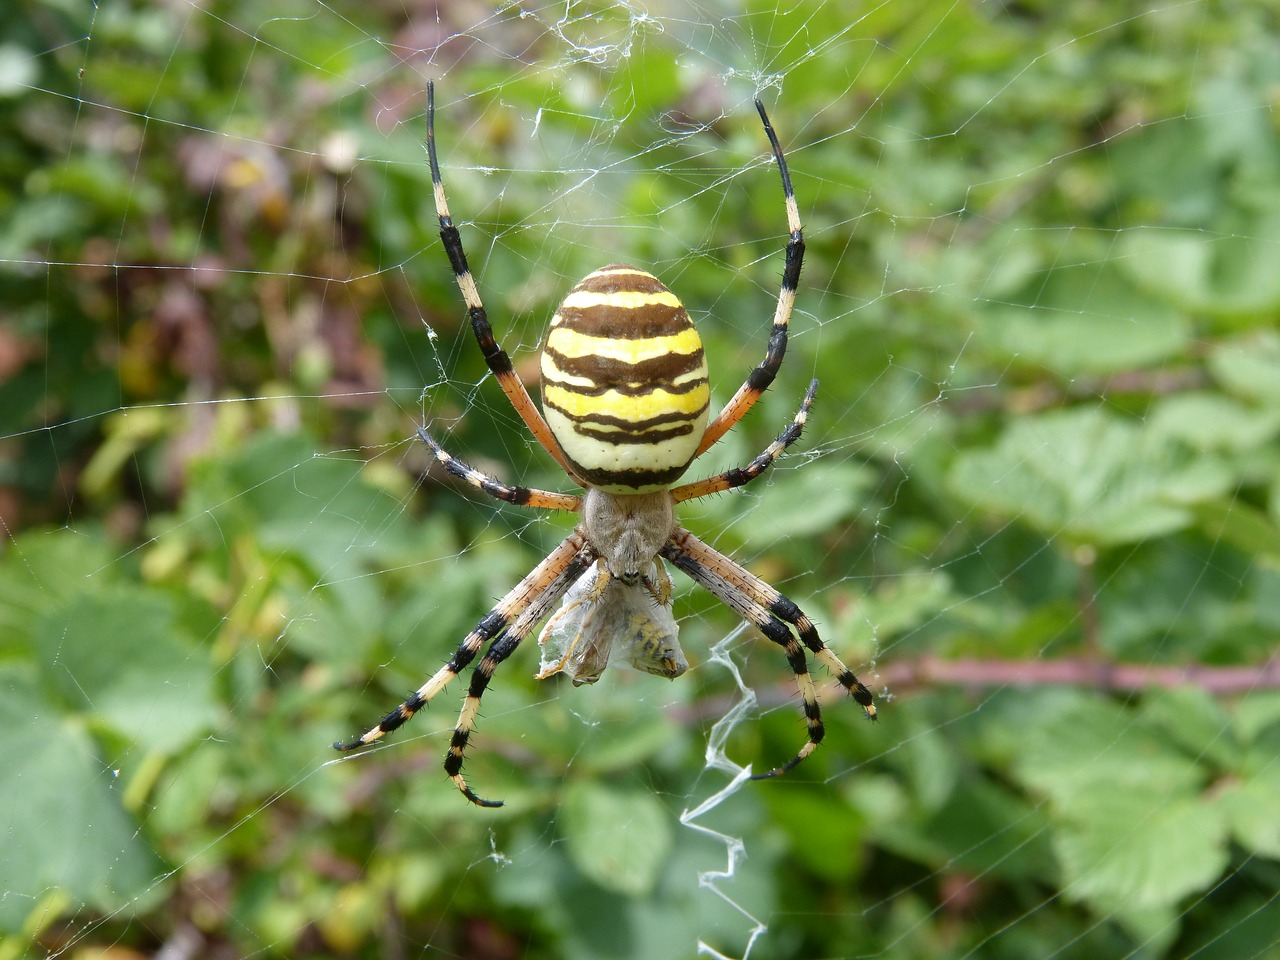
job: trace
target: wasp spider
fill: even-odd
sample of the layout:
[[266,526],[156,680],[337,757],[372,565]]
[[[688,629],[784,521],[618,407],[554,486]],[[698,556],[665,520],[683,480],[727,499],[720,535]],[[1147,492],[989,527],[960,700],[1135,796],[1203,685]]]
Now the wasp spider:
[[786,161],[762,103],[755,103],[781,177],[789,236],[785,251],[785,268],[765,356],[724,408],[710,420],[707,367],[700,338],[681,302],[654,275],[619,263],[594,271],[569,292],[552,317],[541,360],[543,417],[496,341],[446,202],[435,149],[433,84],[428,86],[428,154],[441,237],[469,314],[472,329],[491,371],[537,441],[585,492],[579,496],[508,485],[455,459],[422,430],[418,434],[448,472],[496,499],[520,506],[578,512],[582,518],[576,529],[478,623],[444,666],[366,734],[334,746],[344,752],[372,743],[404,724],[488,647],[474,670],[443,766],[466,799],[485,807],[501,805],[475,795],[462,776],[463,761],[482,697],[495,670],[563,597],[565,603],[543,633],[559,637],[539,676],[566,670],[577,683],[595,681],[609,660],[611,644],[637,668],[673,678],[686,669],[670,614],[671,586],[663,561],[672,563],[784,649],[802,696],[809,738],[793,758],[756,779],[784,774],[810,754],[823,739],[824,727],[804,648],[833,673],[871,719],[876,715],[872,694],[823,642],[811,620],[788,598],[684,529],[673,517],[677,503],[742,486],[760,475],[801,435],[818,385],[812,381],[794,418],[774,441],[750,463],[698,481],[673,486],[693,461],[735,425],[772,383],[781,365],[805,246]]

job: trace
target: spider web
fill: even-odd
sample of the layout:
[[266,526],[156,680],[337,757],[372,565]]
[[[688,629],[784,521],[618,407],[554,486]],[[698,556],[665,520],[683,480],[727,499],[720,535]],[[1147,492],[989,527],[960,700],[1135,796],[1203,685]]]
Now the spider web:
[[[0,822],[0,957],[325,955],[502,957],[1001,956],[1271,957],[1280,941],[1265,920],[1280,890],[1280,700],[1275,693],[1280,499],[1280,181],[1277,16],[1266,4],[1059,5],[619,3],[329,5],[311,1],[25,4],[0,46],[1,234],[0,683],[8,729],[0,779],[15,804]],[[438,769],[465,678],[379,748],[335,762],[327,744],[361,731],[434,670],[479,617],[565,535],[572,522],[479,499],[432,471],[414,430],[424,423],[459,457],[510,482],[568,490],[483,368],[436,234],[423,146],[425,80],[437,81],[441,162],[453,212],[500,341],[530,383],[549,310],[585,272],[618,260],[649,268],[685,301],[706,342],[716,406],[762,357],[786,242],[781,193],[751,99],[767,104],[790,163],[809,245],[786,364],[760,405],[690,471],[701,476],[750,461],[791,417],[811,376],[823,384],[802,441],[750,488],[683,506],[682,523],[795,598],[879,699],[875,726],[823,676],[824,746],[782,781],[746,780],[794,753],[805,733],[786,661],[705,594],[678,582],[675,609],[692,669],[675,683],[610,669],[596,686],[535,682],[532,638],[496,673],[466,765],[476,791],[508,801],[499,814],[469,808]]]

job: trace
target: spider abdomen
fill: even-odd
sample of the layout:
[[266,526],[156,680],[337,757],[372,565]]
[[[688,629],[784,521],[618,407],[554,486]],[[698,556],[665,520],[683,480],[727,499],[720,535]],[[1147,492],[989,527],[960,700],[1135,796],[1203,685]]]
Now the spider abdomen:
[[542,356],[542,401],[546,420],[564,455],[582,480],[605,491],[627,494],[668,488],[692,462],[706,428],[709,399],[707,370],[701,339],[678,298],[650,273],[616,263],[593,272],[570,291],[553,316]]

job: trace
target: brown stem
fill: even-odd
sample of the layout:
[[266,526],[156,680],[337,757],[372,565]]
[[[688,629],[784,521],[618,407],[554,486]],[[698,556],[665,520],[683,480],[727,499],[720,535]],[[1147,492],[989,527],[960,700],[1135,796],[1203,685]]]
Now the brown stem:
[[[1122,663],[1107,664],[1103,670],[1093,657],[1046,660],[1013,660],[968,658],[948,659],[930,654],[910,659],[899,659],[879,666],[873,675],[863,677],[873,691],[888,690],[897,696],[916,689],[958,686],[976,690],[1000,687],[1075,686],[1114,691],[1195,686],[1219,697],[1267,689],[1280,689],[1280,655],[1260,665],[1222,667],[1193,664],[1178,666]],[[678,722],[683,723],[721,716],[738,698],[737,694],[711,698],[672,712]],[[782,682],[769,688],[756,690],[760,706],[767,709],[790,703],[795,697],[794,685]],[[835,697],[835,689],[828,691],[824,685],[823,692]]]
[[1280,687],[1280,656],[1260,665],[1219,667],[1196,664],[1177,666],[1123,663],[1111,664],[1101,676],[1094,658],[1051,660],[944,659],[927,654],[912,660],[902,660],[887,664],[878,671],[878,681],[896,691],[919,686],[955,685],[976,688],[1007,686],[1022,687],[1052,685],[1099,686],[1111,690],[1136,690],[1194,685],[1217,696]]

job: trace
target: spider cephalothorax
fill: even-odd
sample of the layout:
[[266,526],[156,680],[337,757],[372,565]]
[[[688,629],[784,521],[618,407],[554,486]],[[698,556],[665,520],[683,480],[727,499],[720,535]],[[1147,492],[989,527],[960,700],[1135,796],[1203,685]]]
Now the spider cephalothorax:
[[564,603],[544,628],[541,678],[564,670],[577,684],[594,682],[612,658],[622,657],[641,670],[674,679],[687,669],[670,611],[672,586],[663,561],[672,563],[783,648],[803,699],[809,739],[792,759],[756,778],[779,775],[795,766],[819,744],[825,731],[805,649],[831,671],[873,720],[876,713],[871,693],[822,641],[809,617],[776,589],[680,527],[673,512],[678,503],[744,485],[762,473],[801,434],[817,388],[813,380],[795,416],[775,441],[746,466],[673,487],[691,464],[739,420],[772,383],[785,355],[788,325],[803,259],[804,241],[786,162],[762,103],[755,103],[782,179],[789,235],[783,279],[765,357],[726,405],[708,423],[709,389],[703,343],[678,298],[650,273],[618,263],[592,272],[570,291],[553,316],[542,355],[543,415],[539,413],[506,354],[497,344],[448,209],[435,150],[433,85],[428,85],[428,152],[441,236],[485,361],[536,440],[586,493],[565,494],[508,485],[453,458],[422,429],[418,433],[445,469],[491,496],[521,506],[579,512],[582,518],[575,530],[476,625],[445,665],[364,736],[334,745],[344,752],[376,741],[405,722],[488,647],[475,669],[443,766],[467,799],[483,806],[501,805],[475,795],[460,771],[481,698],[495,669],[563,598]]

